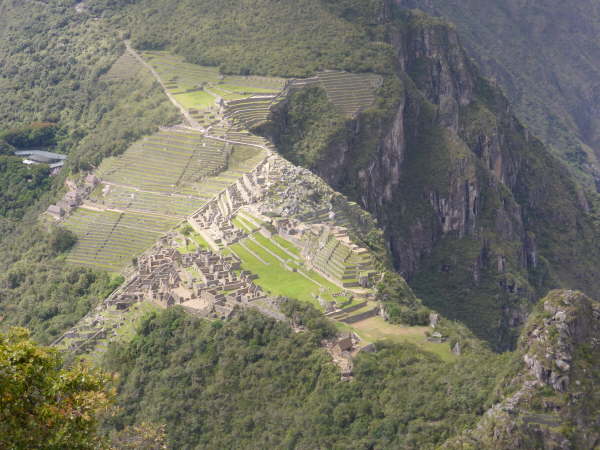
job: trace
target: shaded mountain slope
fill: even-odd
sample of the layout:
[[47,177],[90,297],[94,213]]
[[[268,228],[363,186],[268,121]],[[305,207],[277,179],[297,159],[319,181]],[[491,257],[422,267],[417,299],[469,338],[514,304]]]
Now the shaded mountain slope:
[[455,24],[470,55],[477,60],[485,75],[496,79],[514,105],[517,114],[527,126],[570,165],[582,179],[593,184],[598,178],[600,147],[598,96],[600,84],[600,7],[596,1],[563,2],[555,0],[538,0],[527,2],[512,0],[460,0],[397,0],[396,4],[409,8],[419,8],[429,13],[444,17]]

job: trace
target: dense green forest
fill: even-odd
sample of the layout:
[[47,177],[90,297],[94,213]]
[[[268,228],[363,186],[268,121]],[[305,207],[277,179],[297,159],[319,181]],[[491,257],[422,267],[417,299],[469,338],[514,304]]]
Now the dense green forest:
[[6,153],[13,148],[28,148],[47,147],[55,144],[56,128],[55,124],[48,122],[40,122],[14,128],[0,133],[0,141],[3,145],[0,150]]
[[518,367],[512,354],[496,355],[484,350],[465,355],[456,363],[443,363],[434,356],[409,345],[377,344],[377,353],[361,354],[355,361],[353,382],[340,381],[339,370],[320,346],[321,327],[295,334],[287,324],[277,322],[250,310],[225,323],[196,319],[176,308],[149,317],[141,325],[137,336],[131,343],[112,346],[106,356],[105,367],[120,373],[118,384],[119,412],[105,424],[107,429],[120,429],[128,424],[145,421],[166,425],[169,445],[173,448],[422,448],[438,444],[473,424],[498,395],[494,388],[507,374]]
[[22,158],[10,156],[0,155],[0,216],[17,219],[22,217],[26,208],[35,202],[49,187],[51,183],[50,170],[47,165],[26,165],[22,163]]
[[[111,16],[116,24],[129,32],[134,46],[141,49],[171,49],[197,64],[219,66],[224,73],[277,75],[282,76],[305,76],[322,69],[336,69],[390,73],[394,67],[392,46],[384,42],[384,28],[378,25],[378,17],[384,5],[380,0],[372,0],[357,2],[352,0],[334,1],[305,0],[301,2],[264,0],[256,1],[243,1],[231,0],[212,2],[145,0],[137,2],[102,0],[91,4],[92,12]],[[120,10],[114,8],[115,4],[121,6]]]
[[35,146],[43,142],[18,140],[26,134],[17,132],[36,122],[51,122],[54,126],[52,141],[60,153],[71,154],[70,165],[76,170],[98,164],[102,157],[122,153],[131,142],[165,124],[169,124],[176,120],[175,110],[164,97],[160,88],[149,74],[141,73],[132,78],[106,80],[102,78],[125,48],[118,36],[102,21],[77,13],[73,1],[53,1],[46,3],[32,3],[27,8],[7,7],[0,19],[0,90],[3,100],[0,104],[0,130],[5,130],[0,137],[13,146]]
[[6,226],[5,238],[0,241],[0,312],[0,328],[6,329],[10,326],[23,326],[30,329],[34,338],[39,342],[49,344],[68,328],[72,326],[103,298],[104,298],[122,282],[122,278],[112,279],[108,274],[68,265],[64,261],[64,254],[75,241],[72,234],[61,229],[47,230],[41,226],[26,224],[15,229]]

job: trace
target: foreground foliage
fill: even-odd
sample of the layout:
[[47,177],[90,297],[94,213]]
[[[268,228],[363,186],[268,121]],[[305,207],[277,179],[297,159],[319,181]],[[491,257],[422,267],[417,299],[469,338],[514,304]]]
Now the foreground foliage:
[[302,308],[290,307],[297,322],[307,323],[312,331],[294,333],[287,324],[275,321],[252,311],[245,311],[229,322],[211,322],[192,318],[177,308],[149,316],[140,327],[138,336],[129,344],[111,346],[106,356],[105,367],[120,373],[118,384],[120,413],[106,423],[106,428],[119,428],[148,421],[165,424],[170,447],[177,448],[421,448],[436,445],[474,422],[494,400],[494,387],[512,360],[512,353],[500,356],[483,351],[462,356],[456,363],[444,363],[434,356],[411,345],[377,344],[377,353],[360,355],[356,361],[353,382],[340,382],[339,370],[320,346],[320,336],[329,329]]
[[0,448],[29,449],[36,448],[57,449],[61,448],[78,449],[97,448],[99,441],[95,433],[97,425],[97,414],[110,403],[111,394],[104,390],[107,379],[103,374],[91,371],[84,367],[62,368],[62,362],[57,352],[51,349],[40,347],[31,341],[26,329],[13,329],[6,335],[0,335]]

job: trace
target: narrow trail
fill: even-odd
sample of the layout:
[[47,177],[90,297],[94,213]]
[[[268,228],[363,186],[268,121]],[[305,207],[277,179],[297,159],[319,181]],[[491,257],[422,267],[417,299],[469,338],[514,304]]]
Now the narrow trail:
[[169,93],[165,85],[160,76],[154,68],[139,55],[139,54],[131,45],[129,41],[124,41],[127,51],[133,56],[145,67],[149,70],[161,86],[164,92],[172,103],[178,108],[181,113],[185,118],[188,125],[195,130],[204,132],[205,130],[199,124],[185,109],[175,98],[174,96]]

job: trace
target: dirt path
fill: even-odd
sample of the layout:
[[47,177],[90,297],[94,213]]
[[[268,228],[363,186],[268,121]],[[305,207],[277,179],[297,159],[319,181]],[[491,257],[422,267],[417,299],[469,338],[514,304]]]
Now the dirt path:
[[168,91],[160,76],[153,67],[142,58],[135,49],[131,46],[129,41],[125,41],[125,45],[128,52],[133,56],[152,73],[155,78],[161,86],[163,90],[171,102],[179,109],[181,113],[185,118],[187,123],[191,128],[201,131],[206,131],[199,124],[177,100]]

